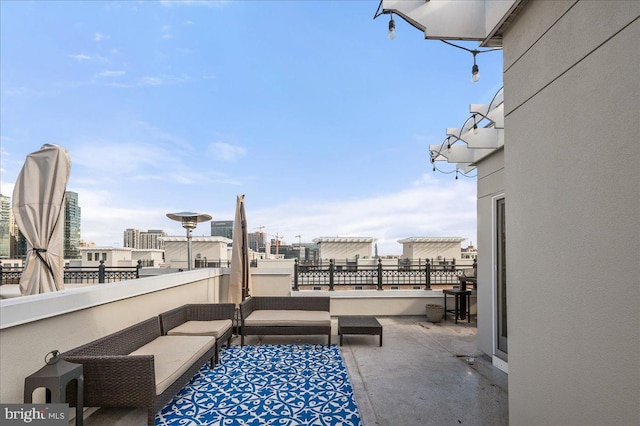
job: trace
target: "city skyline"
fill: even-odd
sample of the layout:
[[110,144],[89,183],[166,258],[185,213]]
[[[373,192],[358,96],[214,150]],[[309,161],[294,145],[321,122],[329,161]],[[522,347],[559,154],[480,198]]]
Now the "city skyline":
[[[305,2],[266,1],[262,2],[160,2],[124,3],[112,2],[1,3],[1,163],[0,192],[12,197],[13,184],[27,154],[53,142],[69,150],[72,164],[68,190],[78,193],[82,210],[81,238],[101,246],[121,246],[123,229],[164,229],[168,235],[182,236],[184,229],[164,216],[171,211],[208,212],[216,222],[234,218],[236,194],[245,193],[249,231],[281,236],[288,243],[328,236],[359,236],[377,238],[381,255],[399,253],[399,238],[457,236],[476,242],[476,179],[432,172],[427,146],[443,141],[446,127],[460,126],[467,116],[469,104],[488,102],[502,85],[502,52],[496,52],[478,57],[482,77],[479,83],[470,82],[471,54],[438,42],[421,40],[407,23],[396,18],[396,40],[388,41],[386,20],[371,20],[377,1]],[[209,224],[199,224],[193,235],[209,235]]]

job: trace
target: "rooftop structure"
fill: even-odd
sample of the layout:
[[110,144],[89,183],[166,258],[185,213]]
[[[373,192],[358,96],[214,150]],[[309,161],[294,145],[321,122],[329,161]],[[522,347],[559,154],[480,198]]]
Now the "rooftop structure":
[[461,259],[461,249],[460,245],[464,238],[456,237],[412,237],[397,241],[403,245],[402,258],[409,259],[435,259],[439,258],[452,259]]
[[338,259],[355,259],[359,257],[372,257],[372,244],[377,240],[369,237],[319,237],[312,241],[319,246],[319,260]]

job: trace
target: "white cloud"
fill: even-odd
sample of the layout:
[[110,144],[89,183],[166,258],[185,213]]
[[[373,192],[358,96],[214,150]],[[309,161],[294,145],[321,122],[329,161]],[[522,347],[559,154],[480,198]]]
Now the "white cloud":
[[118,71],[110,70],[104,70],[97,74],[97,77],[101,78],[118,77],[125,75],[125,71],[117,70]]
[[72,54],[68,55],[68,56],[79,61],[83,61],[90,60],[91,58],[91,56],[84,54],[76,54],[74,55]]
[[246,155],[246,150],[244,147],[232,145],[227,143],[221,142],[213,142],[209,144],[209,152],[214,156],[225,161],[233,161],[243,157]]
[[155,86],[163,84],[163,80],[161,78],[157,77],[144,77],[139,80],[140,85],[147,86],[152,85],[150,86]]
[[[380,254],[401,254],[402,246],[396,241],[409,237],[423,237],[454,236],[466,238],[464,245],[476,240],[476,181],[442,183],[434,179],[400,191],[360,199],[319,201],[309,198],[294,199],[266,208],[252,208],[252,194],[245,195],[249,230],[265,225],[264,233],[282,235],[288,244],[297,241],[296,235],[301,235],[304,243],[323,236],[354,236],[375,238]],[[139,208],[134,205],[119,203],[116,191],[111,192],[92,185],[88,188],[77,188],[82,209],[82,239],[102,245],[121,244],[123,230],[130,227],[142,229],[163,229],[171,235],[183,235],[183,230],[164,217],[174,207],[165,200],[158,200],[158,205]],[[233,219],[233,204],[229,203],[228,212],[210,211],[220,219]],[[197,228],[196,235],[208,235],[208,225]]]
[[161,0],[160,2],[163,6],[167,7],[180,6],[198,6],[222,8],[231,1],[229,0]]
[[[138,142],[124,143],[114,143],[96,140],[94,140],[79,146],[71,152],[72,162],[94,172],[103,173],[119,176],[135,173],[146,167],[162,168],[175,162],[173,155],[160,147],[145,143]],[[99,155],[96,155],[96,147],[99,147]],[[117,165],[117,169],[114,169],[114,165]]]
[[98,42],[107,39],[111,38],[108,36],[97,32],[97,33],[94,34],[93,40]]
[[355,236],[376,238],[380,254],[400,254],[402,249],[397,241],[402,238],[417,237],[459,236],[476,242],[476,185],[474,181],[441,184],[434,180],[394,193],[384,194],[367,198],[345,201],[338,200],[318,202],[311,199],[294,200],[272,208],[251,210],[251,194],[247,194],[246,204],[248,220],[251,226],[258,224],[267,226],[265,233],[285,235],[287,242],[293,242],[295,235],[302,235],[304,242],[323,236]]
[[183,76],[181,77],[177,76],[165,75],[159,76],[147,76],[139,78],[138,80],[132,83],[111,82],[107,83],[107,86],[118,88],[135,88],[153,86],[161,86],[171,84],[179,84],[188,80],[188,78]]

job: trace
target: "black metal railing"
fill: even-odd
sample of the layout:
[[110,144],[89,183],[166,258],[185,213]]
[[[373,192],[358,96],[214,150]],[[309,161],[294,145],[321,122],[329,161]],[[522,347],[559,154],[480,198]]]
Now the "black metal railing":
[[398,265],[383,265],[382,259],[378,259],[378,264],[373,266],[343,265],[337,265],[332,258],[328,265],[314,264],[305,264],[301,266],[297,259],[294,264],[293,291],[306,287],[332,291],[339,287],[346,287],[358,289],[375,289],[379,290],[401,288],[430,289],[434,286],[441,286],[448,287],[460,284],[460,278],[466,270],[473,268],[475,276],[476,264],[475,259],[471,268],[467,265],[457,265],[454,259],[450,261],[439,260],[433,261],[428,259],[420,260],[400,259]]
[[[64,283],[77,284],[101,284],[136,279],[140,277],[140,270],[143,265],[143,260],[138,260],[137,265],[130,267],[113,267],[105,266],[103,261],[96,267],[72,267],[68,266],[64,268],[63,274],[64,278]],[[9,284],[19,284],[23,269],[22,267],[4,267],[0,262],[0,285]]]
[[204,259],[194,259],[194,268],[226,268],[230,267],[230,260],[210,260]]

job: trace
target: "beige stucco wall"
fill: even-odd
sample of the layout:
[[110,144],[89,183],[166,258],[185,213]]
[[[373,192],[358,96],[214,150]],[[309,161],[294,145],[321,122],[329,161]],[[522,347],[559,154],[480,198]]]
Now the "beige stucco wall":
[[292,270],[286,268],[282,269],[270,268],[251,268],[252,287],[251,296],[289,296],[291,292],[292,274]]
[[[192,258],[195,263],[196,259],[206,259],[211,262],[230,260],[229,253],[226,242],[208,241],[199,241],[195,236],[192,241]],[[187,244],[186,239],[179,241],[165,241],[165,260],[166,264],[173,268],[187,268]]]
[[[331,297],[330,312],[332,316],[349,315],[397,316],[414,315],[426,315],[425,305],[428,303],[443,304],[444,296],[441,290],[388,290],[384,291],[370,290],[319,291],[304,290],[291,292],[291,297]],[[471,299],[471,312],[474,316],[477,311],[475,294]],[[447,297],[447,308],[453,309],[455,300],[451,297]]]
[[594,1],[564,2],[529,1],[504,36],[505,140],[509,330],[509,423],[520,425],[559,424],[586,425],[640,424],[640,291],[638,259],[640,255],[640,185],[637,174],[640,157],[637,128],[640,108],[640,56],[637,43],[640,38],[640,1]]
[[368,242],[322,242],[319,244],[320,248],[320,258],[324,260],[333,259],[337,259],[341,260],[348,259],[353,260],[356,256],[361,257],[372,257],[372,243]]
[[409,242],[402,244],[403,248],[403,252],[402,257],[406,259],[436,259],[440,256],[444,259],[450,260],[453,259],[459,260],[461,257],[461,242]]
[[[106,285],[100,289],[80,289],[39,296],[31,296],[2,301],[0,307],[2,326],[0,330],[0,403],[23,403],[24,379],[44,366],[44,356],[53,349],[63,352],[157,315],[162,312],[187,303],[218,302],[219,277],[214,268],[156,277],[142,278],[137,280]],[[34,399],[39,395],[34,392]]]
[[495,238],[494,219],[493,215],[496,198],[504,194],[504,149],[501,149],[483,160],[478,164],[477,219],[478,254],[477,261],[478,287],[477,291],[478,303],[477,345],[479,350],[490,356],[494,356],[494,337],[496,326],[494,321],[495,295],[494,268],[496,261],[494,257]]

